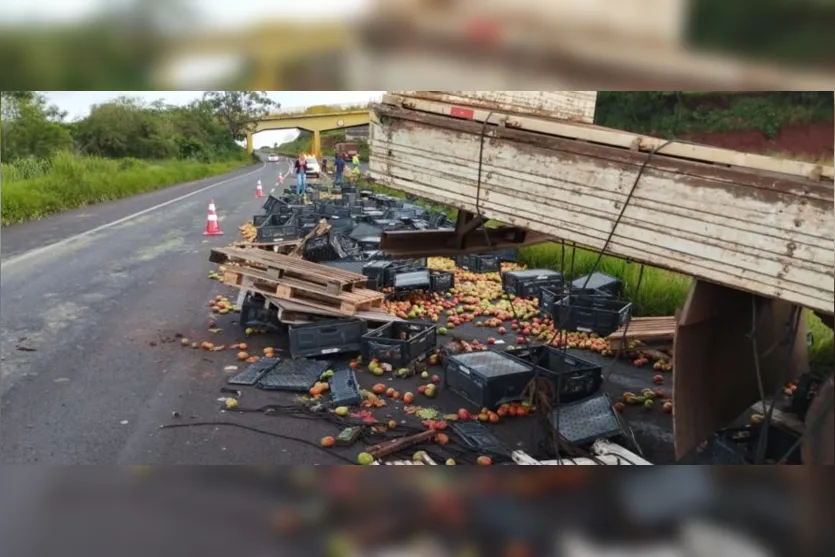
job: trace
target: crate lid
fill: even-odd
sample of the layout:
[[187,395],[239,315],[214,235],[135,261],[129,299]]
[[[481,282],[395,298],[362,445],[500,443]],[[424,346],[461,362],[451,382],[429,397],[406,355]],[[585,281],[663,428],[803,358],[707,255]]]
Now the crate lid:
[[412,271],[403,273],[399,273],[394,276],[394,284],[395,288],[404,288],[408,287],[412,288],[422,286],[428,287],[431,284],[429,270],[423,270],[421,271]]
[[[578,278],[572,281],[572,287],[577,288],[583,288],[585,284],[586,289],[595,289],[621,282],[619,279],[601,272],[595,272],[590,275],[586,275]],[[588,284],[586,284],[586,280],[588,277]]]
[[522,373],[527,373],[533,370],[531,366],[510,357],[501,352],[485,351],[466,353],[460,353],[450,357],[472,372],[474,372],[484,377],[497,377]]
[[561,277],[562,273],[549,269],[526,269],[528,270],[507,271],[505,274],[522,279],[527,279],[532,278],[543,279],[548,278]]

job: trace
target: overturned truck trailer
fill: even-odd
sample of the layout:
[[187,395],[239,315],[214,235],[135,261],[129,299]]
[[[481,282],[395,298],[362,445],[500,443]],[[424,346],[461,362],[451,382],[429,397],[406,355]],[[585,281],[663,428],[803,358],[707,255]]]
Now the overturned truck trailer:
[[[533,239],[559,239],[638,262],[693,276],[690,294],[676,321],[674,419],[677,454],[681,456],[759,399],[757,369],[769,394],[785,380],[786,361],[792,362],[792,376],[805,371],[805,342],[779,342],[788,329],[803,337],[804,327],[787,327],[800,308],[807,308],[830,320],[835,306],[835,219],[833,215],[833,168],[634,134],[592,125],[594,92],[556,92],[403,91],[390,93],[372,108],[370,174],[378,182],[419,197],[460,209],[459,227],[473,229],[487,218],[534,233]],[[751,348],[752,313],[756,323],[756,340],[760,347],[777,346],[754,361]]]

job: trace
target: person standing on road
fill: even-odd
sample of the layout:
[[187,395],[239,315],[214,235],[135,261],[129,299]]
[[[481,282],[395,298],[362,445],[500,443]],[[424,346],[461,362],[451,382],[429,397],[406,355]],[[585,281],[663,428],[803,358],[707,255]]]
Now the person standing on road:
[[335,159],[334,166],[335,170],[334,185],[343,185],[343,175],[345,164],[342,154],[335,154]]
[[352,158],[352,165],[353,163],[355,173],[357,173],[358,169],[359,169],[360,161],[357,153]]
[[305,195],[306,177],[306,159],[300,154],[295,163],[296,181],[296,195]]

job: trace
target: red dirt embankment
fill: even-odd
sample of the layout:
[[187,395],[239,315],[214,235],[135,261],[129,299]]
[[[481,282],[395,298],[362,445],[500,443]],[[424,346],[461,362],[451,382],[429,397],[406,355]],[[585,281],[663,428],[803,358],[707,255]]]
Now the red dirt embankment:
[[787,155],[794,155],[804,159],[816,160],[821,159],[832,160],[835,147],[835,123],[818,122],[812,124],[792,125],[784,126],[774,139],[769,139],[760,131],[698,132],[687,134],[681,137],[688,141],[745,152],[763,154],[783,153]]

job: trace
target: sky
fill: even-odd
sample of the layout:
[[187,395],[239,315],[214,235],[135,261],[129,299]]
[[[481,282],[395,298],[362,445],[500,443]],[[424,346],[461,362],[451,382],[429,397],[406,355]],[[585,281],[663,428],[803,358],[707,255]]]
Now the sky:
[[[183,105],[201,97],[204,91],[47,91],[43,93],[51,103],[66,111],[68,120],[74,120],[85,117],[93,105],[109,101],[120,96],[126,96],[139,98],[148,103],[161,99],[168,104]],[[267,93],[271,99],[281,104],[282,108],[290,109],[322,104],[357,104],[380,99],[383,91],[276,91]],[[283,143],[294,139],[298,133],[295,129],[258,132],[253,138],[255,148]]]
[[[277,19],[341,19],[361,15],[373,0],[317,0],[300,4],[295,0],[248,0],[244,2],[220,2],[216,0],[181,0],[177,1],[191,9],[190,28],[219,27],[228,29],[263,22],[264,18]],[[25,22],[83,22],[109,6],[134,4],[139,0],[4,0],[0,5],[0,21],[9,24],[17,24]],[[345,10],[349,4],[351,9]]]

